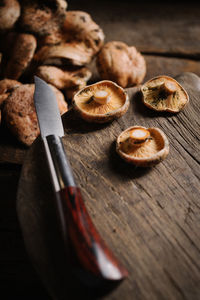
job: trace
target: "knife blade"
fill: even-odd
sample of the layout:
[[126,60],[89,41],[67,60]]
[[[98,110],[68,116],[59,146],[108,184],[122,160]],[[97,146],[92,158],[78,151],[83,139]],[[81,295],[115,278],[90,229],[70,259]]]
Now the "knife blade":
[[55,199],[58,219],[66,251],[69,255],[69,248],[72,249],[73,255],[76,259],[78,263],[74,267],[76,273],[84,284],[91,286],[98,286],[110,284],[111,282],[115,284],[123,280],[128,275],[127,271],[108,248],[95,227],[88,213],[83,200],[80,189],[76,185],[72,172],[62,141],[64,135],[64,131],[61,118],[59,111],[55,94],[49,85],[38,77],[34,77],[35,83],[34,102],[42,138],[48,163],[55,194]]

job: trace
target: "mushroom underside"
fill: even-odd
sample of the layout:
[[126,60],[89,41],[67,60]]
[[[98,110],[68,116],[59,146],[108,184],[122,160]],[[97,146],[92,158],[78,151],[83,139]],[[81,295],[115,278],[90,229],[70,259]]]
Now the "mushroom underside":
[[[109,84],[98,84],[89,87],[82,90],[76,98],[76,105],[82,110],[92,115],[101,115],[108,114],[111,112],[116,111],[122,107],[125,103],[126,99],[124,96],[123,92],[119,90],[116,86],[112,86]],[[105,92],[109,95],[110,99],[107,103],[103,104],[97,102],[95,99],[94,95],[100,91]]]
[[155,78],[149,81],[143,85],[141,90],[143,95],[143,102],[149,107],[155,110],[160,111],[169,110],[167,111],[177,112],[183,108],[188,101],[188,96],[186,92],[181,85],[172,78],[166,77],[167,76],[163,76]]
[[130,132],[131,130],[125,132],[119,141],[120,147],[120,151],[124,152],[124,153],[133,158],[142,159],[142,160],[152,158],[158,154],[164,147],[165,146],[163,138],[161,137],[159,132],[154,129],[150,128],[151,129],[148,129],[150,133],[150,136],[146,142],[144,143],[139,147],[133,147],[127,142],[130,136]]

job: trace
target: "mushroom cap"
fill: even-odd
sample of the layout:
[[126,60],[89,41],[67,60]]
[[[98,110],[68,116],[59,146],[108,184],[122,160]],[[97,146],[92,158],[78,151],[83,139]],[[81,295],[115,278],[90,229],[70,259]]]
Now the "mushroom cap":
[[8,97],[9,96],[11,91],[15,88],[21,85],[21,83],[15,80],[9,79],[4,79],[0,81],[0,108],[2,105]]
[[83,43],[74,42],[70,43],[64,43],[57,45],[45,46],[40,49],[35,55],[34,59],[39,62],[43,64],[52,64],[59,65],[68,64],[78,66],[82,66],[89,63],[91,61],[92,57],[92,50],[86,47],[87,46]]
[[165,111],[169,112],[176,113],[183,109],[189,101],[189,97],[185,89],[174,79],[168,76],[162,75],[153,78],[142,85],[141,90],[143,103],[148,107],[156,111]]
[[[127,162],[141,167],[148,167],[153,166],[165,159],[169,152],[169,144],[168,140],[166,136],[161,129],[157,128],[147,128],[140,126],[132,126],[127,129],[120,134],[117,139],[116,146],[116,150],[119,155]],[[128,139],[130,138],[131,134],[134,129],[141,129],[149,131],[150,135],[147,141],[141,144],[141,146],[134,147],[130,144]]]
[[[39,128],[34,104],[33,97],[35,86],[34,84],[24,84],[15,88],[10,94],[7,99],[3,108],[3,112],[5,119],[7,125],[11,131],[17,138],[20,141],[25,145],[30,146],[39,134]],[[62,113],[67,110],[67,103],[64,104],[64,98],[61,92],[52,86],[53,90],[56,91],[56,99],[57,99],[60,111]],[[65,104],[65,109],[63,108]]]
[[57,31],[62,25],[66,17],[66,13],[67,3],[65,0],[53,0],[55,1],[50,0],[40,1],[38,0],[34,1],[27,0],[23,2],[22,11],[20,19],[20,24],[22,28],[26,31],[33,33],[39,36],[44,36],[49,35]]
[[61,115],[65,113],[66,111],[67,113],[68,107],[67,102],[65,100],[63,93],[54,86],[50,84],[49,84],[52,88],[56,96],[57,101],[59,110]]
[[20,15],[20,5],[18,1],[16,0],[3,0],[0,6],[0,30],[7,30],[12,28],[19,17]]
[[89,14],[85,12],[81,11],[67,11],[67,13],[65,21],[62,27],[63,34],[65,38],[66,41],[75,41],[84,42],[87,47],[93,50],[93,55],[94,55],[100,50],[103,45],[105,36],[101,28],[94,22]]
[[36,39],[33,35],[29,34],[21,34],[21,33],[16,36],[15,42],[10,54],[10,58],[6,66],[5,73],[5,77],[16,80],[24,73],[26,69],[29,65],[34,55],[37,44]]
[[124,88],[136,85],[141,83],[145,77],[146,71],[146,63],[144,57],[138,52],[134,46],[130,47],[123,42],[115,41],[110,42],[106,43],[98,54],[97,59],[97,67],[99,72],[102,79],[108,79],[114,81]]
[[[128,95],[124,89],[113,82],[105,80],[106,81],[101,81],[91,85],[87,86],[74,95],[72,102],[74,108],[79,114],[82,118],[89,122],[104,123],[120,117],[125,114],[128,109],[129,105],[129,100]],[[94,99],[94,95],[98,90],[103,90],[108,92],[110,98],[108,103],[104,104],[97,103]]]
[[14,88],[22,84],[18,81],[10,79],[4,78],[6,79],[0,80],[0,94],[3,94],[9,92]]
[[40,66],[36,71],[36,75],[44,80],[49,83],[55,86],[59,89],[65,89],[63,90],[74,88],[76,88],[80,86],[83,87],[86,85],[86,81],[91,77],[91,73],[89,69],[85,68],[85,67],[73,70],[67,69],[62,69],[55,66]]

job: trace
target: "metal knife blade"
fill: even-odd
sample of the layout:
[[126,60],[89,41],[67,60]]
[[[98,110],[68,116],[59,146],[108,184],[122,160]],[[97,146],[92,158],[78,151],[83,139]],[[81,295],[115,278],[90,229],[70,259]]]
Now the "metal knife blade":
[[38,119],[41,135],[43,138],[49,135],[64,136],[64,131],[56,98],[55,94],[50,86],[44,81],[38,77],[34,75],[35,85],[34,102]]

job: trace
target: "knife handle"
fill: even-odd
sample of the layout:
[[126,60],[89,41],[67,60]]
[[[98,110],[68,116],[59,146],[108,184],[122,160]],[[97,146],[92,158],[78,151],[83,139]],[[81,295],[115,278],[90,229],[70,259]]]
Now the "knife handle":
[[64,182],[64,186],[56,193],[57,197],[56,198],[58,218],[59,219],[66,248],[71,250],[69,254],[73,256],[73,262],[78,261],[74,269],[77,271],[86,284],[98,285],[104,283],[117,283],[124,279],[128,274],[126,270],[115,257],[105,244],[105,243],[94,226],[85,206],[80,190],[75,184],[72,173],[62,142],[61,138],[54,136],[48,136],[47,140],[52,159],[55,164],[56,161],[56,171],[60,178],[60,183]]
[[[93,224],[84,204],[80,190],[76,187],[67,187],[58,192],[60,193],[61,203],[63,210],[67,228],[68,236],[69,241],[72,246],[81,267],[88,275],[96,277],[96,280],[102,281],[120,281],[127,276],[127,272],[125,269],[118,261],[107,247]],[[63,228],[63,232],[65,232],[65,228]]]

